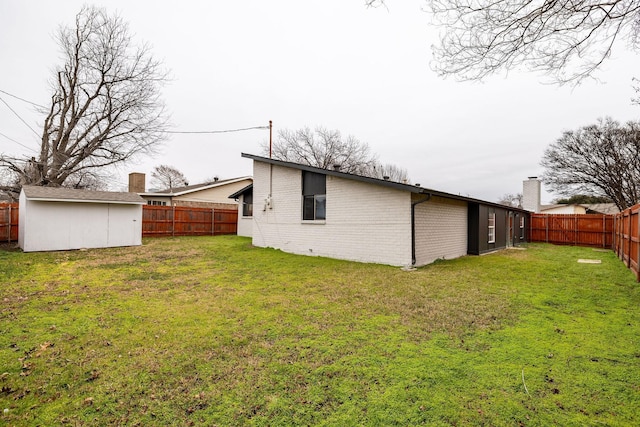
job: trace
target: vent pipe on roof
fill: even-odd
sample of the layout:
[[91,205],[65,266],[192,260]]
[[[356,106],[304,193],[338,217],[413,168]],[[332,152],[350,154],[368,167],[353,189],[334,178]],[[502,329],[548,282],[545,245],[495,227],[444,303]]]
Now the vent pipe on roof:
[[390,179],[390,177],[388,176],[383,176],[383,178],[385,181],[389,181]]
[[334,163],[333,168],[335,171],[340,171],[341,167],[341,164],[335,164]]

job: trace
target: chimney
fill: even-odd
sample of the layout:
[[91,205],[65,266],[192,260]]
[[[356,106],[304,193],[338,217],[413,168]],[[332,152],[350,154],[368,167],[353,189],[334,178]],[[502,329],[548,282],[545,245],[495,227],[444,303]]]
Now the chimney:
[[134,172],[129,174],[129,182],[128,191],[135,193],[144,193],[146,185],[145,180],[145,173],[140,173]]
[[524,181],[523,182],[523,209],[538,213],[540,212],[541,204],[541,181],[537,177],[533,176]]

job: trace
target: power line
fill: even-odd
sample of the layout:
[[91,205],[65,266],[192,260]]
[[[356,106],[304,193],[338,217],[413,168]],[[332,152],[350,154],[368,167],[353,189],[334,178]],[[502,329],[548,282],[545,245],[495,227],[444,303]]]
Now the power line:
[[1,101],[19,118],[33,133],[37,136],[35,137],[40,137],[40,135],[12,108],[11,107],[2,97],[0,97],[0,101]]
[[36,152],[38,152],[32,148],[25,145],[6,135],[0,132],[0,136],[1,136],[23,147],[31,151]]
[[165,131],[165,133],[174,134],[211,134],[226,133],[246,131],[250,130],[265,129],[269,129],[269,126],[256,126],[254,127],[243,128],[237,129],[222,130],[204,131]]
[[0,92],[17,99],[35,106],[41,108],[46,108],[46,107],[28,100],[22,98],[12,94],[0,89]]

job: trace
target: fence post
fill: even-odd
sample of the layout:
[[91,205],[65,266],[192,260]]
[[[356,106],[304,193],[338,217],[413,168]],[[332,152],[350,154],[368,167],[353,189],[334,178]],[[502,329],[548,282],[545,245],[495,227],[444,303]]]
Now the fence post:
[[549,216],[548,214],[545,218],[545,242],[548,243],[549,243]]
[[8,229],[7,242],[10,242],[11,240],[11,231],[12,225],[11,221],[12,217],[12,207],[9,203],[8,210]]
[[172,237],[175,237],[175,205],[172,205]]
[[211,231],[211,235],[214,236],[215,234],[215,208],[212,208],[211,210],[212,214],[211,225],[212,230]]

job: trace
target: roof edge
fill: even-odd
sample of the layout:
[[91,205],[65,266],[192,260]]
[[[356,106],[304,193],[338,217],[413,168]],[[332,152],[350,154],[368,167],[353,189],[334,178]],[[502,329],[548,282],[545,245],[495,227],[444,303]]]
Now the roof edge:
[[527,210],[520,208],[503,205],[501,204],[444,192],[409,184],[406,184],[353,174],[306,165],[274,159],[245,153],[241,153],[241,157],[248,158],[255,161],[307,171],[313,172],[364,182],[419,194],[424,194],[468,202],[475,203],[521,212],[530,213]]

